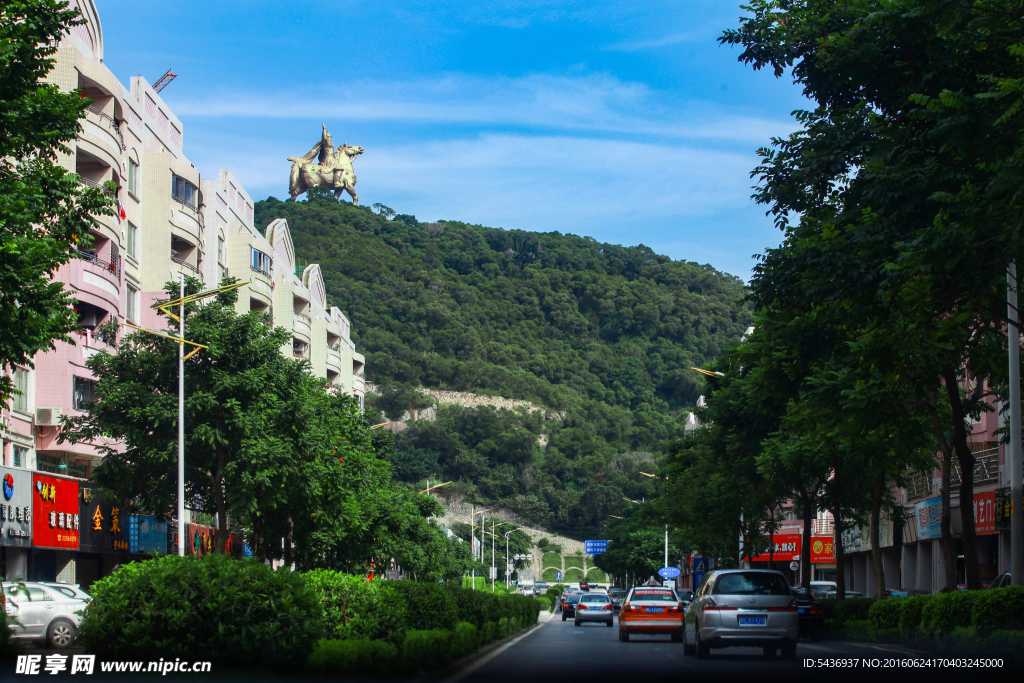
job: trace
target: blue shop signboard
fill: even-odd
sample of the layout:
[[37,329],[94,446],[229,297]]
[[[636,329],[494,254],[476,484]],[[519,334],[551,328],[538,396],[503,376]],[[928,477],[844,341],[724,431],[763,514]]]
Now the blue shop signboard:
[[941,497],[936,497],[915,504],[915,515],[918,532],[918,540],[924,540],[942,537],[940,525],[941,519]]
[[151,516],[131,515],[129,525],[129,552],[140,554],[166,553],[168,548],[168,524]]

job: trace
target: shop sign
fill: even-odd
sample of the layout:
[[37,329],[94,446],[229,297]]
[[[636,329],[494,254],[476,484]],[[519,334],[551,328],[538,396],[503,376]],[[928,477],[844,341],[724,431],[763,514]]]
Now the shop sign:
[[938,538],[941,536],[941,497],[935,497],[915,504],[915,517],[919,540],[924,540]]
[[128,515],[124,513],[122,506],[110,503],[100,496],[98,489],[89,484],[81,484],[80,489],[79,513],[81,521],[79,549],[84,552],[103,553],[129,553],[129,528]]
[[39,474],[33,474],[32,498],[33,502],[33,545],[37,547],[78,549],[79,545],[80,519],[79,508],[79,485],[78,481]]
[[[800,556],[802,545],[802,538],[800,534],[787,534],[785,535],[773,535],[771,541],[774,546],[774,550],[772,559],[775,561],[790,561],[796,556]],[[755,557],[751,558],[752,561],[765,562],[771,561],[767,551]]]
[[996,533],[995,522],[995,491],[989,491],[974,494],[974,513],[976,534],[992,534]]
[[1012,500],[1009,488],[1001,488],[994,491],[994,529],[997,531],[1009,531],[1012,512]]
[[834,539],[832,536],[812,536],[811,541],[811,563],[831,563],[835,562]]
[[129,552],[135,554],[167,553],[168,524],[152,516],[132,515],[129,518]]
[[24,470],[0,467],[0,480],[2,480],[2,496],[0,496],[0,546],[30,546],[32,534],[32,477],[30,472]]
[[202,525],[192,524],[186,524],[186,534],[185,551],[187,555],[194,555],[201,556],[209,554],[213,552],[215,548],[215,531],[210,527]]

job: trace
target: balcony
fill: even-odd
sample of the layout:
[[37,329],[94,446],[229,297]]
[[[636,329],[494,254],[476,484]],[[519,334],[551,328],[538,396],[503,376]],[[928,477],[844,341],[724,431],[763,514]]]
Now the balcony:
[[77,255],[82,260],[92,264],[108,272],[115,277],[118,282],[120,282],[121,276],[121,260],[120,256],[115,256],[113,261],[106,261],[98,257],[95,253],[83,250],[75,250]]
[[194,265],[186,260],[179,258],[172,253],[171,261],[194,273],[198,276],[200,272],[198,267]]
[[302,320],[308,325],[311,325],[312,320],[310,316],[306,314],[302,313],[297,313],[296,316],[297,319]]
[[[999,483],[998,447],[973,453],[975,457],[974,478],[974,485],[981,485]],[[961,484],[961,467],[958,460],[954,459],[954,465],[951,475],[951,488]]]
[[93,124],[104,134],[100,137],[110,136],[112,143],[122,151],[127,150],[120,127],[115,119],[94,106],[90,106],[87,115],[87,121]]
[[812,534],[818,536],[834,536],[835,527],[834,526],[834,520],[830,518],[820,518],[812,520]]

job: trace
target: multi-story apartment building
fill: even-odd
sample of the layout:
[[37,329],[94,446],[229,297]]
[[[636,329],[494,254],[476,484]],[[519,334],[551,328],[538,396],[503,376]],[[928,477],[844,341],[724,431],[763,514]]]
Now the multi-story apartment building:
[[[71,342],[57,342],[54,350],[36,356],[33,367],[14,370],[14,384],[21,392],[9,406],[0,406],[0,439],[4,467],[86,479],[101,457],[91,445],[58,444],[60,415],[77,415],[93,396],[92,375],[84,363],[101,350],[117,352],[109,321],[128,322],[160,330],[166,323],[151,307],[168,281],[178,281],[182,272],[213,287],[227,274],[250,282],[239,294],[238,312],[269,312],[275,325],[291,330],[294,339],[281,352],[310,361],[314,373],[363,402],[363,359],[350,339],[350,322],[338,308],[329,305],[319,265],[297,266],[287,222],[274,220],[263,235],[254,225],[254,201],[228,169],[205,179],[184,154],[184,127],[157,91],[141,77],[133,77],[125,88],[104,64],[102,26],[93,0],[75,0],[87,23],[74,28],[61,43],[49,79],[65,91],[79,89],[92,100],[79,137],[59,162],[89,186],[112,182],[126,218],[100,216],[91,247],[55,274],[75,296],[80,325]],[[70,580],[93,578],[107,573],[116,558],[88,557],[72,551],[29,547],[0,537],[0,568],[6,576]]]

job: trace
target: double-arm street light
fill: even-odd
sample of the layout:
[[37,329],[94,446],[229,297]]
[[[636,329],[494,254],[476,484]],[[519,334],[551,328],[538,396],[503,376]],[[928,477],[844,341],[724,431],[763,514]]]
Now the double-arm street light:
[[506,590],[508,589],[509,585],[509,573],[510,573],[508,556],[509,554],[509,544],[510,534],[518,530],[518,528],[505,532],[506,548],[505,558],[506,566],[505,576]]
[[[184,415],[184,361],[202,349],[207,349],[207,346],[184,339],[185,325],[185,305],[245,286],[249,282],[241,282],[200,292],[185,296],[185,274],[180,274],[180,295],[178,299],[152,305],[157,309],[179,323],[179,337],[125,322],[125,326],[158,336],[178,341],[179,348],[178,445],[178,536],[177,549],[180,556],[185,555],[185,490]],[[183,349],[185,344],[196,347],[186,354]],[[171,307],[179,307],[178,315],[171,311]]]

